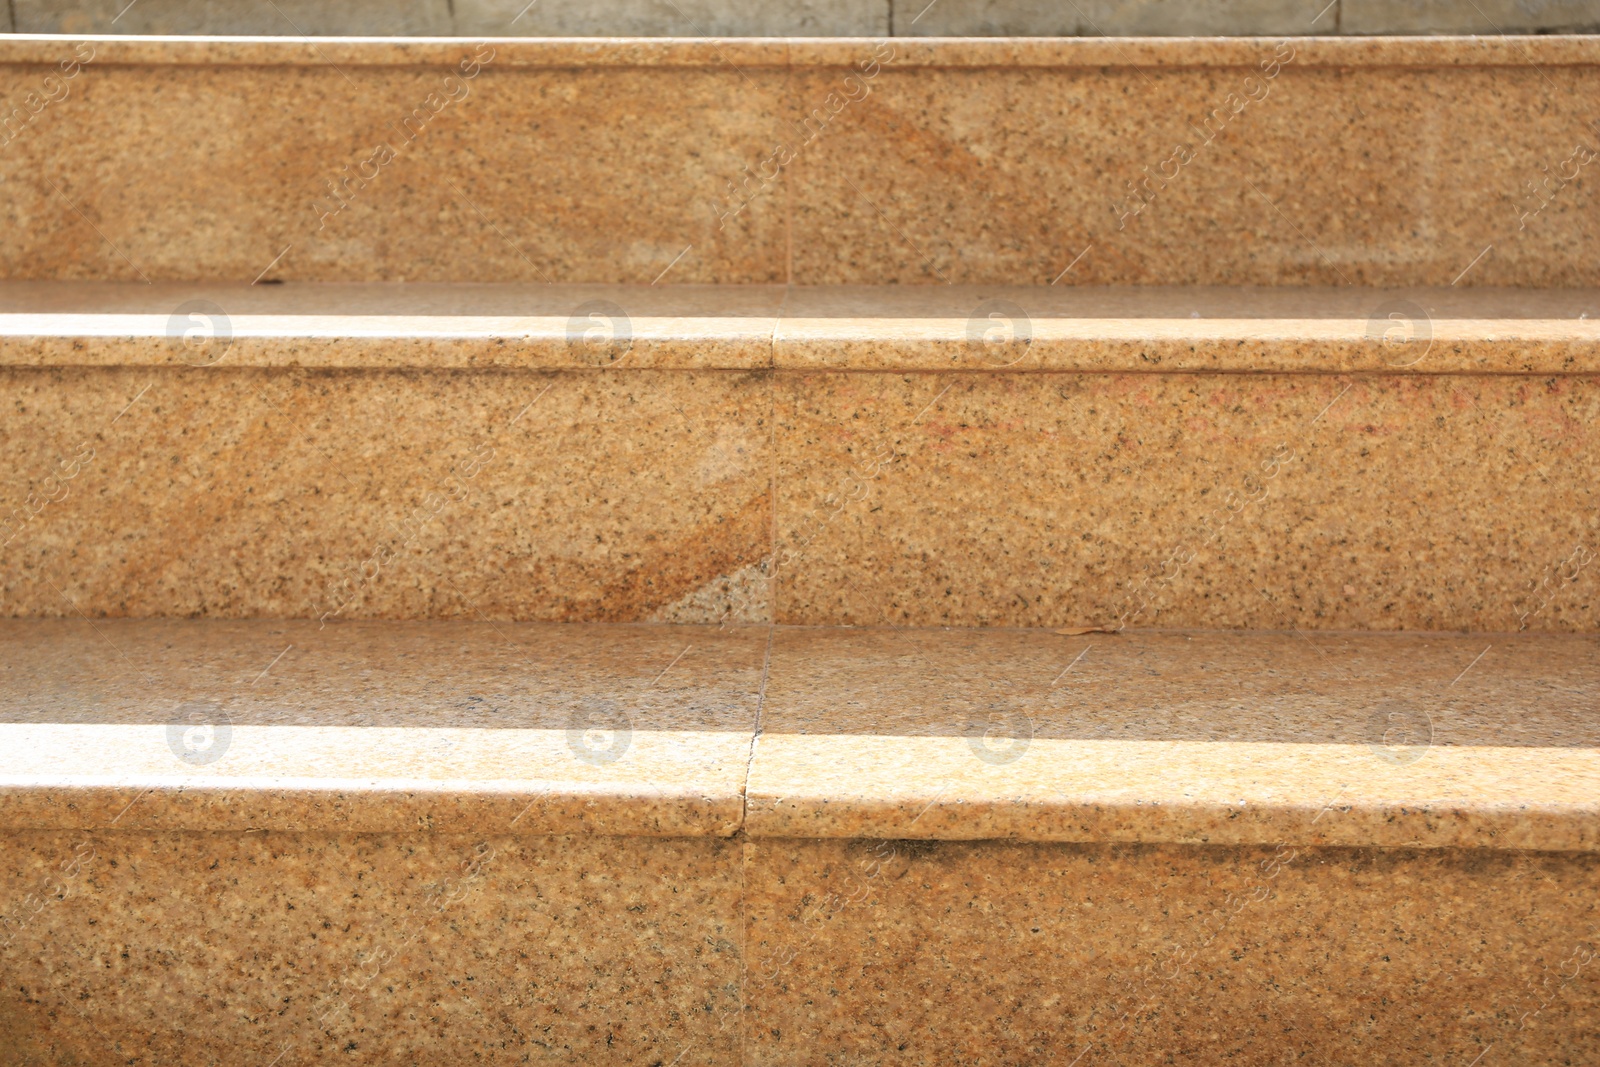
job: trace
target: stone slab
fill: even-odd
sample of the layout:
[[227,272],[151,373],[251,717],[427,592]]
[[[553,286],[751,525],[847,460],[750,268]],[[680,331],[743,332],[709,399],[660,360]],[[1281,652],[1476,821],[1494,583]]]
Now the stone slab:
[[1592,566],[1600,512],[1588,472],[1597,461],[1600,392],[1593,377],[1318,375],[886,373],[832,371],[778,376],[774,619],[794,625],[1102,626],[1330,630],[1596,631],[1600,623]]
[[1169,1062],[1258,1066],[1307,1059],[1386,1065],[1585,1062],[1594,1052],[1592,1022],[1600,1008],[1593,962],[1600,928],[1595,857],[1461,851],[1249,849],[774,840],[751,840],[745,852],[749,1032],[745,1062],[756,1065],[826,1064],[846,1059],[901,1066],[964,1062],[1076,1064],[1080,1067]]
[[762,720],[746,793],[746,832],[752,837],[1074,841],[1293,846],[1478,847],[1589,851],[1600,844],[1600,725],[1591,714],[1600,685],[1600,641],[1593,637],[1137,632],[1068,636],[1042,631],[784,628],[776,630]]
[[297,367],[327,369],[706,369],[1027,371],[1533,373],[1571,374],[1600,371],[1600,299],[1594,290],[1279,288],[1034,286],[639,286],[400,283],[315,283],[241,284],[0,281],[0,366]]
[[[10,38],[0,43],[15,129],[0,164],[8,192],[0,269],[8,278],[162,280],[460,281],[599,283],[882,283],[1594,287],[1600,275],[1586,252],[1599,238],[1577,148],[1592,132],[1597,37],[1544,38],[867,40],[357,41],[248,41]],[[74,79],[47,87],[38,63],[79,62]],[[1487,140],[1503,149],[1487,157],[1470,147]]]
[[772,364],[772,341],[785,291],[782,286],[639,286],[400,283],[202,283],[0,282],[0,364],[44,366],[134,366],[479,369],[765,368]]
[[770,372],[593,371],[574,375],[230,368],[213,367],[11,368],[0,373],[7,418],[0,430],[0,464],[18,474],[5,491],[5,568],[0,573],[0,615],[554,620],[767,621],[769,610],[759,595],[732,603],[728,582],[770,553]]
[[1592,636],[1127,632],[1070,636],[1048,632],[607,625],[130,620],[7,620],[0,635],[0,829],[138,832],[286,832],[775,837],[1505,849],[1578,852],[1600,850],[1600,731],[1591,713],[1600,683],[1600,643]]
[[[1391,67],[1342,70],[1300,64],[1300,41],[1257,41],[1259,69],[1142,69],[1130,56],[1111,69],[912,69],[888,62],[873,83],[846,96],[836,72],[795,73],[794,152],[792,281],[801,284],[978,284],[1356,286],[1594,286],[1596,279],[1577,249],[1600,240],[1591,230],[1593,185],[1577,179],[1585,154],[1599,142],[1585,107],[1596,71],[1588,67],[1452,70]],[[1466,147],[1486,140],[1505,147],[1490,158]]]
[[[129,281],[253,280],[598,282],[631,284],[783,281],[788,230],[777,200],[762,199],[725,221],[709,205],[773,135],[781,76],[674,67],[669,86],[647,68],[495,68],[500,46],[464,41],[432,48],[433,65],[396,66],[393,52],[376,65],[346,65],[327,52],[321,65],[261,68],[189,64],[117,65],[115,49],[99,50],[37,115],[23,111],[0,165],[8,230],[21,240],[0,250],[0,272],[11,278],[111,278]],[[0,69],[0,84],[23,104],[49,74],[32,66]],[[74,42],[55,40],[52,54],[69,57]],[[244,55],[273,47],[243,43]]]
[[778,323],[773,356],[775,365],[787,370],[1026,371],[1215,371],[1412,372],[1572,372],[1600,368],[1600,294],[1593,290],[1520,290],[1481,288],[1394,290],[1300,286],[1275,288],[909,285],[791,287]]
[[638,0],[614,0],[600,7],[561,0],[485,0],[331,3],[309,0],[175,0],[73,0],[67,3],[20,0],[0,14],[0,29],[26,33],[85,34],[444,36],[669,36],[690,37],[901,36],[1297,36],[1332,34],[1501,34],[1595,32],[1600,16],[1592,0],[1488,0],[1475,6],[1454,0],[1210,0],[1200,4],[1175,0],[1089,0],[1065,6],[1030,0],[851,0],[808,0],[804,4],[741,9],[717,0],[684,0],[671,8]]
[[537,834],[730,835],[743,823],[743,789],[765,661],[765,628],[403,623],[8,620],[0,623],[0,752],[0,824],[12,829],[253,830]]
[[[54,65],[80,43],[94,51],[85,62],[148,66],[457,67],[462,57],[476,54],[476,43],[452,38],[332,38],[104,35],[17,34],[0,37],[0,63],[11,65]],[[483,65],[499,69],[687,67],[694,68],[849,68],[873,54],[881,42],[870,38],[603,37],[593,38],[508,38],[488,42],[495,52]],[[1152,38],[895,38],[892,64],[901,68],[1030,68],[1125,67],[1258,69],[1263,47],[1271,51],[1282,39],[1246,37]],[[1507,34],[1486,36],[1305,37],[1293,40],[1296,66],[1340,68],[1411,67],[1415,68],[1592,66],[1600,61],[1600,38],[1591,34]]]
[[737,1012],[741,968],[739,846],[716,838],[513,837],[497,834],[368,834],[33,832],[0,836],[0,903],[6,919],[2,960],[10,982],[0,1006],[0,1036],[9,1063],[108,1065],[139,1059],[188,1067],[225,1061],[296,1067],[336,1059],[351,1064],[411,1062],[666,1063],[692,1049],[693,1062],[721,1066],[738,1064],[738,1029],[719,1027],[717,1011]]
[[0,382],[13,412],[0,448],[17,477],[0,491],[4,610],[13,615],[450,618],[829,624],[1131,625],[1581,631],[1595,626],[1587,573],[1596,518],[1584,479],[1598,337],[1592,291],[1152,290],[885,287],[870,289],[298,284],[242,286],[6,283],[0,294]]

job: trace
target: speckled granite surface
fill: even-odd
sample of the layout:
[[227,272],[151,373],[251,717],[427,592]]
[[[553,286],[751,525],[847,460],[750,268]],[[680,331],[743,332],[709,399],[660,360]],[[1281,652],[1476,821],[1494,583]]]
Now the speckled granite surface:
[[[0,973],[0,1045],[15,1064],[397,1062],[738,1064],[1160,1061],[1265,1064],[1321,1053],[1349,1063],[1469,1062],[1489,1047],[1512,1063],[1585,1063],[1593,1049],[1594,959],[1600,928],[1595,696],[1600,650],[1593,636],[1054,633],[517,625],[22,620],[0,625]],[[1081,842],[958,840],[976,836],[1061,836],[1071,798],[1097,795],[1122,816],[1080,822]],[[665,797],[665,787],[724,793],[737,823]],[[618,719],[573,725],[572,714],[602,710],[605,691],[630,715],[620,757]],[[130,800],[114,813],[88,779],[126,772]],[[522,814],[471,799],[473,790],[535,801]],[[567,724],[565,761],[554,750],[550,721]],[[337,799],[304,787],[339,776]],[[1267,745],[1295,749],[1291,759],[1258,758]]]
[[[1586,472],[1593,463],[1599,313],[1592,291],[898,288],[846,289],[325,285],[213,286],[16,282],[0,287],[0,459],[17,475],[0,489],[0,614],[21,615],[430,618],[835,624],[1090,625],[1591,631],[1597,624],[1591,564],[1599,522]],[[211,330],[207,347],[179,337]]]
[[1440,289],[1382,290],[1335,287],[904,286],[792,286],[776,323],[774,365],[788,370],[1135,371],[1295,371],[1530,372],[1567,373],[1600,369],[1600,290]]
[[[453,65],[472,38],[343,39],[108,36],[17,33],[0,38],[0,63],[54,63],[61,42],[88,41],[111,62],[136,65],[353,66]],[[486,38],[504,65],[537,67],[682,65],[718,67],[849,66],[879,39],[834,37],[765,39],[680,36],[676,37]],[[1273,37],[1155,37],[1003,38],[963,37],[938,39],[896,38],[891,43],[906,62],[921,66],[1253,67],[1262,45],[1277,44]],[[1593,35],[1503,34],[1478,36],[1294,37],[1298,60],[1312,66],[1553,66],[1600,63],[1600,44]]]
[[[661,377],[660,371],[554,376],[400,370],[326,371],[139,367],[14,369],[0,374],[0,457],[19,477],[4,490],[5,568],[0,573],[0,610],[3,614],[274,617],[643,620],[710,596],[728,576],[770,552],[770,388],[762,372]],[[749,600],[700,610],[699,622],[766,613]]]
[[1178,1058],[1197,1064],[1279,1064],[1289,1055],[1381,1064],[1468,1063],[1488,1049],[1507,1063],[1587,1063],[1594,1048],[1597,857],[1505,852],[1119,846],[439,835],[266,834],[23,833],[0,836],[0,903],[6,914],[0,1037],[14,1065],[261,1062],[283,1065],[348,1062],[824,1064],[848,1059],[890,1063],[1110,1064]]
[[[324,283],[268,285],[184,283],[22,282],[0,282],[0,364],[55,366],[291,366],[323,368],[516,369],[700,368],[747,369],[771,366],[774,330],[786,290],[780,286],[625,286],[393,283]],[[1550,301],[1550,317],[1572,318],[1560,297],[1530,297]]]
[[1328,287],[870,286],[684,285],[638,286],[324,282],[277,284],[0,281],[0,366],[179,366],[466,369],[697,369],[1049,371],[1407,371],[1415,373],[1574,373],[1600,370],[1600,291],[1587,289],[1372,289]]
[[1151,633],[1064,635],[1038,631],[778,629],[759,738],[746,789],[746,832],[761,837],[923,838],[1319,845],[1448,846],[1590,850],[1600,845],[1600,639],[1589,636]]
[[7,620],[0,632],[0,826],[18,829],[365,831],[749,836],[1456,847],[1600,850],[1600,639],[1588,636],[1300,635],[1139,632],[1068,637],[1048,632],[424,623],[316,623]]
[[5,752],[0,821],[13,828],[251,829],[680,835],[731,835],[743,822],[742,796],[766,655],[764,628],[378,623],[125,621],[12,620],[1,624],[0,746]]
[[[0,274],[13,278],[211,279],[249,282],[260,276],[300,280],[593,281],[647,285],[669,269],[676,283],[784,281],[787,223],[773,201],[758,202],[721,227],[709,204],[778,128],[782,80],[753,74],[756,86],[734,86],[727,73],[701,69],[495,69],[495,48],[457,41],[437,66],[120,66],[99,53],[0,158],[6,231],[18,239],[0,242]],[[8,67],[2,75],[17,94],[47,72],[36,67]],[[470,81],[458,69],[463,62],[481,67]]]
[[1600,510],[1588,471],[1599,461],[1600,391],[1593,377],[1458,376],[915,374],[821,373],[778,377],[775,619],[792,624],[1054,626],[1125,625],[1242,628],[1595,631],[1600,624],[1592,567]]
[[1600,924],[1596,859],[1506,853],[1060,846],[944,843],[934,845],[756,840],[745,851],[750,1035],[747,1064],[824,1064],[843,1060],[926,1065],[965,1062],[1101,1066],[1143,1063],[1262,1065],[1308,1060],[1392,1065],[1592,1062],[1597,1048],[1593,1025],[1600,1003],[1594,959]]
[[[738,844],[715,839],[389,835],[25,833],[0,837],[0,896],[8,919],[0,963],[8,983],[0,1009],[0,1038],[9,1065],[153,1063],[184,1065],[450,1062],[515,1063],[672,1063],[737,1064],[742,932]],[[719,1011],[733,1014],[734,1027],[719,1026]]]
[[[1496,1062],[1594,1061],[1597,825],[1594,350],[1586,293],[1451,295],[1442,286],[1594,286],[1592,182],[1527,201],[1525,184],[1574,160],[1600,64],[1594,40],[1479,42],[924,42],[326,42],[0,41],[13,98],[43,88],[0,155],[0,274],[60,280],[167,280],[761,283],[676,315],[671,295],[643,294],[623,345],[610,296],[477,290],[467,320],[421,338],[463,290],[375,301],[371,337],[342,322],[265,323],[240,313],[236,361],[183,358],[159,306],[85,336],[49,327],[52,290],[18,308],[0,376],[4,615],[73,615],[0,624],[0,1049],[15,1063],[763,1063]],[[1431,285],[1424,350],[1410,309],[1312,293],[1319,313],[1196,292],[1189,324],[1104,292],[1100,327],[1041,322],[1019,362],[964,368],[1019,319],[958,292],[902,296],[895,329],[792,283]],[[893,623],[898,631],[521,626],[517,619]],[[906,622],[1070,627],[1070,632],[907,632]],[[824,129],[774,173],[775,146],[822,108]],[[1279,628],[1251,635],[1144,633],[1149,624]],[[1344,628],[1533,631],[1460,636],[1329,633]],[[267,616],[255,622],[109,620],[112,615]]]
[[1,79],[40,100],[48,65],[88,55],[1,155],[0,275],[25,278],[385,280],[649,283],[666,272],[676,282],[1075,284],[1596,285],[1599,225],[1576,145],[1591,134],[1600,49],[1593,37],[1471,39],[903,41],[899,40],[269,41],[11,39],[0,43]]

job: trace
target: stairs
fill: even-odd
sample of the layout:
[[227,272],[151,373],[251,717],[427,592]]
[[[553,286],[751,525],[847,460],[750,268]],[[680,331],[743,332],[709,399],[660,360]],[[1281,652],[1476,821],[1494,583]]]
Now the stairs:
[[1596,593],[1600,228],[1587,164],[1600,59],[1596,38],[254,40],[0,37],[6,76],[43,94],[5,129],[0,196],[0,541],[0,1064],[1077,1064],[1194,1063],[1581,1064],[1600,1062],[1600,644]]

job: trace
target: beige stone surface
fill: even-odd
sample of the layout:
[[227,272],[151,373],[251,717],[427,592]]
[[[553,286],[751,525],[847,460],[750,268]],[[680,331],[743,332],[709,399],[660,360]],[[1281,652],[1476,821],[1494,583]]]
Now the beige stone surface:
[[1591,0],[1474,0],[1466,4],[1451,0],[1340,0],[1341,31],[1353,34],[1491,34],[1544,32],[1593,33],[1600,31],[1600,7]]
[[[462,40],[424,66],[346,66],[330,54],[321,65],[271,68],[192,65],[118,66],[110,50],[82,68],[64,99],[39,112],[0,158],[7,242],[0,242],[0,272],[9,278],[108,278],[127,281],[257,279],[372,281],[686,283],[782,281],[788,232],[779,198],[760,198],[723,223],[711,203],[773,137],[782,85],[778,75],[684,68],[669,74],[614,68],[519,70],[495,67],[499,46]],[[35,66],[0,71],[0,85],[20,96],[45,75]],[[476,78],[461,78],[461,63],[480,65]]]
[[242,284],[0,281],[0,364],[27,366],[221,366],[229,367],[634,369],[639,368],[1051,371],[1354,371],[1570,373],[1600,370],[1600,299],[1594,290],[1030,286],[643,286],[392,283]]
[[1600,849],[1600,727],[1591,716],[1600,682],[1600,644],[1591,636],[1137,632],[1068,636],[1042,631],[425,623],[29,619],[0,622],[0,828],[10,829],[393,832],[791,837],[1456,847],[1590,851]]
[[[0,39],[0,64],[54,64],[63,57],[62,44],[80,40],[94,48],[96,63],[148,66],[454,67],[478,42],[448,38],[326,39],[83,35],[64,43],[60,35],[14,34]],[[494,55],[487,65],[499,69],[687,67],[706,68],[853,67],[878,46],[878,40],[855,38],[604,37],[600,38],[502,38],[493,40]],[[969,38],[895,38],[893,65],[902,68],[1075,67],[1257,68],[1263,48],[1280,40],[1244,37],[1168,38]],[[1591,34],[1507,34],[1487,36],[1308,37],[1294,40],[1296,66],[1343,68],[1398,67],[1437,68],[1590,65],[1600,62],[1600,39]]]
[[[9,615],[450,618],[829,624],[1084,625],[1124,619],[1134,626],[1579,631],[1594,627],[1590,564],[1598,521],[1584,472],[1593,461],[1595,310],[1592,291],[959,288],[565,287],[298,284],[250,287],[11,282],[0,293],[0,385],[10,411],[0,451],[15,478],[0,490],[0,610]],[[213,330],[212,344],[191,348],[178,333]]]
[[1594,637],[1127,632],[1069,637],[1045,631],[784,629],[776,630],[759,738],[747,788],[746,832],[753,837],[1174,842],[1194,844],[1411,846],[1591,850],[1600,845],[1600,726],[1592,715],[1600,688],[1600,644]]
[[[1586,136],[1599,41],[1592,37],[1470,39],[1131,41],[614,40],[492,43],[476,79],[444,81],[481,47],[475,42],[101,41],[65,97],[33,116],[0,159],[6,213],[0,272],[11,278],[158,280],[367,280],[748,283],[1198,284],[1594,286],[1592,183],[1568,179],[1535,214],[1528,183],[1569,172],[1576,139]],[[6,90],[24,100],[69,42],[37,38],[0,41]],[[331,217],[326,186],[348,168],[377,174]],[[1147,207],[1129,215],[1129,183],[1145,180],[1158,172]],[[438,105],[417,138],[393,132],[405,118]],[[870,82],[844,80],[872,55],[883,55]],[[1194,142],[1191,162],[1169,163],[1179,142]],[[368,165],[381,142],[397,158]],[[789,166],[775,171],[778,145],[788,146]]]
[[326,282],[261,284],[0,281],[0,364],[64,366],[166,366],[203,365],[339,368],[517,368],[521,369],[694,368],[744,369],[771,366],[773,333],[785,294],[782,286],[640,286]]
[[14,829],[354,830],[558,834],[728,835],[742,824],[744,783],[765,660],[767,628],[426,623],[34,620],[0,621],[0,823]]
[[[0,374],[0,468],[13,472],[0,493],[5,565],[0,574],[2,615],[534,619],[639,621],[770,554],[770,389],[762,372],[595,371],[563,375],[376,370],[340,372],[229,368],[224,363],[210,368],[10,368]],[[702,621],[718,621],[731,605],[707,605]]]
[[[794,163],[792,280],[797,283],[1048,284],[1452,285],[1594,286],[1596,278],[1578,250],[1599,240],[1591,183],[1553,178],[1542,211],[1527,183],[1546,180],[1541,164],[1571,179],[1575,146],[1594,137],[1582,101],[1594,96],[1595,67],[1439,70],[1405,67],[1336,69],[1298,64],[1299,42],[1258,41],[1256,59],[1271,64],[1293,54],[1270,81],[1257,69],[911,70],[888,63],[865,97],[842,108]],[[795,73],[796,119],[825,107],[842,83],[835,71]]]
[[[8,367],[0,376],[9,415],[0,447],[13,481],[0,489],[1,609],[10,615],[410,618],[950,625],[1096,625],[1347,629],[1587,631],[1595,626],[1591,563],[1597,518],[1585,472],[1593,461],[1593,377],[1415,373],[1485,364],[1585,367],[1584,319],[1562,340],[1513,322],[1508,343],[1435,341],[1415,365],[1393,375],[783,372],[594,369],[553,374],[368,367],[342,370],[216,366]],[[819,345],[822,358],[948,362],[950,323],[943,338],[883,346],[845,337]],[[1192,354],[1169,332],[1174,362],[1252,363],[1262,351],[1287,370],[1302,363],[1287,347],[1227,340],[1225,331]],[[1410,354],[1363,336],[1348,319],[1307,350],[1346,366]],[[1062,340],[1062,360],[1146,360],[1148,344]],[[345,361],[416,360],[418,350],[348,349],[336,340],[309,357]],[[120,355],[89,343],[85,361],[139,362],[160,353],[135,342]],[[80,358],[21,340],[0,346],[24,359]],[[308,358],[301,346],[270,354],[271,360]]]
[[336,1060],[354,1065],[417,1062],[548,1063],[737,1063],[739,1029],[718,1027],[719,1012],[737,1012],[742,950],[738,846],[717,839],[515,838],[498,835],[141,834],[19,833],[0,838],[0,902],[7,920],[2,960],[8,981],[0,1014],[0,1038],[10,1065],[120,1065],[131,1059],[195,1067],[222,1062],[296,1067]]
[[1297,36],[1335,32],[1338,4],[1322,0],[1084,0],[1071,3],[1055,3],[1045,0],[894,0],[894,24],[896,36],[954,37],[971,36]]
[[1592,563],[1600,519],[1592,484],[1600,396],[1591,377],[1455,376],[918,374],[820,373],[778,377],[775,619],[790,624],[1009,626],[1139,626],[1327,630],[1594,631],[1598,620]]
[[561,837],[478,835],[185,834],[32,832],[0,838],[0,889],[8,985],[0,1029],[11,1063],[107,1065],[137,1058],[166,1063],[463,1060],[490,1062],[830,1063],[849,1058],[895,1063],[1159,1062],[1265,1064],[1321,1053],[1338,1062],[1468,1062],[1488,1049],[1518,1063],[1585,1061],[1594,1013],[1595,857],[1472,850],[1321,849]]
[[752,37],[881,36],[889,31],[889,0],[809,0],[780,4],[741,5],[719,0],[675,0],[671,5],[655,0],[607,0],[603,3],[561,0],[456,0],[453,5],[456,33],[493,37],[516,36],[599,36]]
[[908,285],[791,287],[774,337],[774,364],[783,369],[1022,371],[1052,370],[1249,371],[1573,372],[1600,369],[1600,297],[1595,290],[1436,289],[1396,290],[1300,286],[1277,288]]
[[1594,895],[1600,876],[1594,857],[1460,851],[1252,849],[752,840],[746,850],[748,1063],[788,1065],[859,1061],[887,1064],[995,1063],[1104,1065],[1167,1062],[1261,1065],[1307,1060],[1335,1063],[1583,1063],[1592,1059],[1597,998],[1594,957],[1600,922]]

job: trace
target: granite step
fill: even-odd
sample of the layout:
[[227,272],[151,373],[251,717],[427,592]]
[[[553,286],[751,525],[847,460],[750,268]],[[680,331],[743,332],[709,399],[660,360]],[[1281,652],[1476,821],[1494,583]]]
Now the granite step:
[[639,283],[1251,285],[1594,287],[1600,227],[1586,170],[1594,151],[1600,37],[1567,35],[1456,38],[488,39],[73,38],[20,35],[0,38],[0,77],[11,85],[0,165],[6,226],[0,229],[0,275],[9,279],[232,280]]
[[1130,1062],[1272,1063],[1317,1053],[1336,1062],[1583,1062],[1592,1051],[1600,857],[1600,644],[1594,636],[1044,631],[177,620],[5,620],[0,629],[0,876],[4,886],[10,1063],[128,1063],[395,1061],[750,1063]]
[[1594,632],[1600,620],[1594,582],[1600,311],[1594,290],[1225,288],[640,286],[390,283],[183,284],[0,282],[0,455],[13,475],[0,490],[0,615],[903,625],[1066,626]]
[[1600,39],[1586,37],[1125,39],[262,39],[5,36],[0,61],[13,101],[0,133],[0,813],[5,1063],[876,1063],[1584,1063],[1596,1059],[1593,957],[1600,931],[1600,601],[1594,591],[1600,413],[1592,163]]

